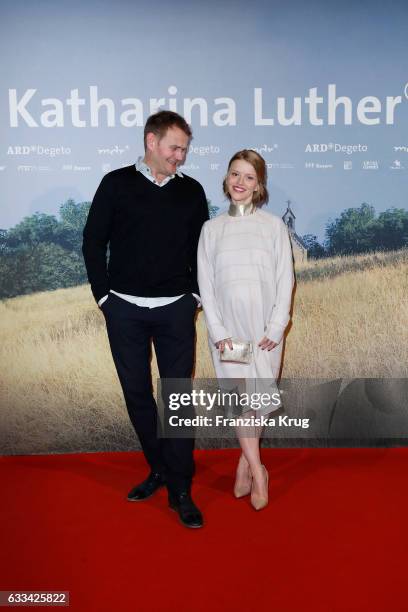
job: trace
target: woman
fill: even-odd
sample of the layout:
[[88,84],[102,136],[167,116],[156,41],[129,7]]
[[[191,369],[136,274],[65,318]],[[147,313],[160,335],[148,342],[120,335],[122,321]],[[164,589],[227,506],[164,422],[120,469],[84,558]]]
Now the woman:
[[[262,157],[253,150],[244,150],[235,154],[229,162],[227,174],[223,183],[223,190],[230,202],[229,211],[205,223],[202,229],[198,249],[198,279],[202,303],[207,325],[213,362],[218,379],[243,378],[251,382],[278,377],[281,363],[283,334],[289,321],[293,283],[293,265],[291,248],[287,228],[280,218],[260,210],[268,200],[266,164]],[[253,507],[258,510],[266,506],[268,502],[268,474],[260,459],[259,442],[261,431],[260,427],[248,437],[248,430],[237,428],[237,433],[242,451],[237,468],[234,493],[237,498],[250,494]],[[252,357],[250,363],[220,361],[220,354],[233,346],[232,338],[252,342]],[[252,411],[248,414],[258,416],[261,411]],[[270,412],[273,407],[264,409],[263,414]]]

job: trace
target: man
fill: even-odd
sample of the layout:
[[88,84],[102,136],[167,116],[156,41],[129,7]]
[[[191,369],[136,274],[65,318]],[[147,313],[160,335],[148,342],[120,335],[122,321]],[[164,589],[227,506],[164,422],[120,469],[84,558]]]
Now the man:
[[[105,317],[110,346],[131,421],[137,433],[151,471],[146,479],[128,493],[128,501],[146,500],[162,486],[167,484],[170,507],[178,512],[181,522],[188,527],[202,527],[203,521],[201,513],[191,498],[191,486],[194,470],[193,439],[160,438],[157,434],[157,407],[152,394],[150,362],[150,341],[153,340],[161,378],[191,378],[194,354],[194,317],[197,305],[196,251],[202,225],[208,218],[208,206],[203,188],[197,181],[181,173],[178,166],[184,163],[192,133],[184,118],[172,111],[161,111],[148,118],[144,131],[145,156],[134,165],[110,172],[103,178],[94,197],[84,230],[83,253],[92,292]],[[109,244],[109,262],[107,266],[107,248]]]

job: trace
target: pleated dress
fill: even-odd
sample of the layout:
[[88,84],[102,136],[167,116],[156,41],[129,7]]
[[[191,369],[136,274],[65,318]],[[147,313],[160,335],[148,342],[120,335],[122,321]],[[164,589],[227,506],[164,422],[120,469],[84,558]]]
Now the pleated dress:
[[[282,341],[285,329],[289,321],[294,277],[292,251],[287,228],[281,218],[256,208],[252,214],[245,216],[231,216],[226,212],[203,224],[198,247],[198,282],[208,333],[209,344],[216,374],[218,379],[247,379],[252,389],[255,380],[261,388],[263,380],[275,380],[279,373],[282,356]],[[252,342],[253,350],[251,363],[247,364],[220,361],[216,342],[231,337]],[[259,349],[258,344],[264,336],[278,344],[271,351]]]

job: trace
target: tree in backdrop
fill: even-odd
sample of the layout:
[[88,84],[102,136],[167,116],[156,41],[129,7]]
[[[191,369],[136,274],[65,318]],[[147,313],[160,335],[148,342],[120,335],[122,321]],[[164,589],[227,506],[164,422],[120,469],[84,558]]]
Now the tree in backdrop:
[[[59,217],[39,212],[25,218],[10,230],[0,230],[0,273],[1,277],[0,298],[8,298],[34,292],[74,286],[88,282],[82,254],[82,235],[91,203],[87,202],[76,203],[71,198],[60,206]],[[211,201],[207,200],[210,218],[217,214],[219,207],[211,205]]]
[[5,298],[45,290],[74,286],[86,282],[87,278],[81,250],[82,232],[90,206],[89,202],[75,204],[74,200],[69,200],[60,207],[60,221],[53,215],[37,212],[25,218],[11,229],[0,231],[0,272],[2,280],[0,291],[0,297]]
[[[82,232],[89,212],[90,202],[76,203],[70,199],[60,206],[59,217],[38,212],[25,218],[10,230],[0,230],[0,273],[2,281],[0,287],[0,299],[34,292],[78,285],[88,281],[82,255]],[[314,234],[308,234],[302,237],[307,246],[309,257],[316,259],[330,255],[345,255],[362,253],[377,250],[395,250],[408,246],[408,211],[400,208],[390,208],[376,216],[374,206],[364,203],[359,207],[347,209],[341,213],[340,217],[327,223],[325,244],[321,245]],[[217,215],[219,208],[207,200],[210,219]]]
[[17,249],[25,247],[33,251],[41,243],[50,243],[55,242],[56,238],[57,230],[59,223],[55,216],[37,212],[34,214],[25,218],[19,223],[8,231],[6,237],[6,247],[9,249]]
[[359,208],[350,208],[342,212],[339,218],[326,224],[326,247],[329,255],[342,255],[363,253],[373,249],[375,218],[375,211],[374,207],[364,202]]
[[364,202],[359,208],[350,208],[342,212],[339,218],[328,223],[326,227],[326,249],[330,255],[343,255],[363,253],[378,250],[396,250],[408,246],[408,211],[404,209],[390,208],[380,214],[376,218],[374,207]]
[[75,203],[73,199],[69,199],[60,207],[59,240],[59,244],[64,248],[75,251],[77,253],[82,256],[82,234],[88,215],[90,206],[90,202]]
[[216,216],[219,210],[219,207],[211,204],[211,200],[209,199],[207,199],[207,203],[209,212],[209,218],[211,219]]
[[379,248],[386,250],[394,250],[408,246],[408,211],[404,209],[392,208],[379,214],[374,231],[375,241]]
[[310,234],[302,235],[302,239],[306,246],[307,250],[307,257],[313,259],[319,259],[327,256],[327,253],[323,245],[319,243],[316,235]]

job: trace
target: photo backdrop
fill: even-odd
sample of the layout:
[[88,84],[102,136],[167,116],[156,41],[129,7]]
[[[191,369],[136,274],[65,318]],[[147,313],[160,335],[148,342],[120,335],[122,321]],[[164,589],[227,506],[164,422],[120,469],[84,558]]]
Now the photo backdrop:
[[[133,162],[143,153],[143,126],[148,115],[162,107],[181,112],[192,125],[194,135],[183,171],[201,181],[214,215],[226,209],[221,187],[229,158],[241,148],[256,148],[268,164],[270,199],[267,211],[283,216],[289,203],[295,217],[295,231],[307,247],[309,262],[297,266],[298,291],[295,297],[293,328],[288,335],[285,357],[285,375],[315,377],[405,377],[407,368],[406,305],[408,222],[408,134],[407,3],[295,1],[285,3],[265,0],[199,3],[90,0],[82,2],[4,0],[1,5],[0,176],[2,199],[0,214],[0,270],[2,277],[2,416],[4,452],[35,452],[85,448],[129,448],[133,443],[109,354],[102,319],[90,296],[80,251],[81,231],[91,199],[104,173]],[[212,376],[200,313],[197,374]],[[87,442],[71,440],[86,419]],[[96,386],[103,371],[106,389]]]
[[225,207],[220,185],[229,159],[234,152],[245,147],[257,148],[268,162],[271,195],[270,210],[283,215],[287,198],[292,201],[300,233],[323,237],[326,222],[346,209],[368,201],[379,213],[391,206],[407,208],[408,144],[407,140],[408,88],[406,28],[408,12],[406,3],[354,2],[293,1],[286,3],[265,1],[186,3],[128,1],[50,2],[3,1],[2,6],[2,67],[0,106],[2,147],[0,152],[2,197],[0,227],[7,229],[35,211],[56,214],[65,200],[90,201],[104,172],[133,162],[143,151],[143,122],[158,106],[179,111],[191,122],[195,134],[184,170],[202,182],[213,205]]

